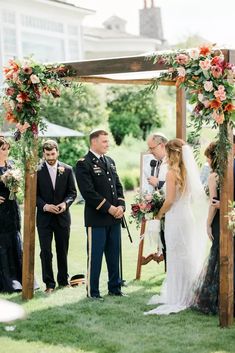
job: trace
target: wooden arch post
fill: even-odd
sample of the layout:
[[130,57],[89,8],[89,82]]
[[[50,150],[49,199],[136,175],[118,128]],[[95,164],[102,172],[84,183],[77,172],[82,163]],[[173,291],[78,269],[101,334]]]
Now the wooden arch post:
[[[35,222],[36,200],[37,175],[36,171],[32,169],[31,161],[29,159],[26,161],[25,172],[25,188],[24,211],[24,226],[23,249],[23,258],[22,295],[22,299],[32,299],[34,292],[34,257],[35,251]],[[35,142],[33,154],[35,159],[37,158],[37,141],[35,138]]]

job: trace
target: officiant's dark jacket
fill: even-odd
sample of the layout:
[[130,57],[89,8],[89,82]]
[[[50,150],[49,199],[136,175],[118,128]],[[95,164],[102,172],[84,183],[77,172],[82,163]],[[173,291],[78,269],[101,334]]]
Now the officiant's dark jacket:
[[[54,190],[53,187],[50,175],[47,167],[45,162],[40,165],[38,169],[37,176],[37,226],[42,227],[47,227],[51,222],[53,217],[56,217],[58,223],[61,227],[65,227],[70,226],[71,220],[69,209],[69,207],[73,202],[77,195],[72,169],[71,167],[59,161],[58,160],[57,174],[55,188]],[[61,203],[66,202],[66,211],[60,214],[56,215],[49,212],[44,212],[43,207],[47,204],[52,204],[56,205]],[[63,167],[64,171],[60,174],[58,167]]]
[[125,207],[125,203],[122,186],[119,179],[114,161],[109,157],[105,155],[106,167],[90,150],[85,157],[80,159],[77,163],[75,172],[78,186],[82,195],[85,200],[85,227],[98,227],[109,226],[115,223],[120,223],[121,219],[116,219],[107,212],[111,205],[118,206],[120,205]]

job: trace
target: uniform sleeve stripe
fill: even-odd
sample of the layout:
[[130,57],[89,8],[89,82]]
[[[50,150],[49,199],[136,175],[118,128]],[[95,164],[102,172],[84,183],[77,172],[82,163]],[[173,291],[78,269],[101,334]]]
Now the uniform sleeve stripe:
[[96,208],[96,210],[99,210],[106,201],[105,197]]
[[118,200],[126,201],[125,200],[124,198],[118,198]]

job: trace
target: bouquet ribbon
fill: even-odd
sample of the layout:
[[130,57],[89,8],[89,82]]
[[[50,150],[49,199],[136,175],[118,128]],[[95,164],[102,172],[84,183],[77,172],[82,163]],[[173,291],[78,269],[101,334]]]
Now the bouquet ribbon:
[[141,236],[140,241],[146,237],[147,236],[151,246],[152,246],[159,251],[158,252],[160,255],[162,252],[163,245],[162,244],[160,234],[161,229],[161,225],[160,220],[153,219],[155,220],[147,220],[146,222],[145,229],[145,233]]

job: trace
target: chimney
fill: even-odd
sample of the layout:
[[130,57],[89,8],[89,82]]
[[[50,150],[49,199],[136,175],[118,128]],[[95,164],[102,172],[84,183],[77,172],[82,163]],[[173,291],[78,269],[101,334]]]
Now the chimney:
[[163,42],[164,42],[161,16],[161,10],[160,8],[155,6],[155,4],[154,0],[151,0],[151,6],[148,7],[149,0],[144,0],[144,8],[139,10],[140,34],[142,36],[150,38],[158,39]]

